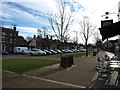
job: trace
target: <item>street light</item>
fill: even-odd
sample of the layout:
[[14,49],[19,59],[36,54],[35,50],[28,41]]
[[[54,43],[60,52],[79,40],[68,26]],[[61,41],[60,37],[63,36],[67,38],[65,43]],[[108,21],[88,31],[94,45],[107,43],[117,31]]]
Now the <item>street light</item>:
[[117,14],[117,17],[119,17],[119,14],[115,12],[111,13],[109,12],[105,12],[105,15],[100,16],[103,17],[105,16],[105,19],[108,19],[109,18],[108,15],[115,14]]
[[77,48],[77,44],[78,40],[77,35],[77,31],[72,31],[76,33],[76,50]]

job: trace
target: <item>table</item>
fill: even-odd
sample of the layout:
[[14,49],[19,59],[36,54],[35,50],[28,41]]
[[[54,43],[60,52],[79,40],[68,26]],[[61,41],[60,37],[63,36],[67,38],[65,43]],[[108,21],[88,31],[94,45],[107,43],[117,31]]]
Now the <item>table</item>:
[[112,73],[110,81],[111,86],[112,85],[116,84],[116,80],[118,82],[120,78],[120,61],[116,60],[112,60],[111,62],[110,60],[110,68],[113,68],[114,70]]
[[111,63],[110,68],[117,68],[115,69],[119,68],[118,69],[120,68],[120,64],[112,64]]
[[120,61],[115,60],[111,60],[113,61],[110,61],[110,63],[120,63]]
[[120,61],[116,60],[112,60],[111,62],[110,60],[110,68],[119,69],[120,69]]

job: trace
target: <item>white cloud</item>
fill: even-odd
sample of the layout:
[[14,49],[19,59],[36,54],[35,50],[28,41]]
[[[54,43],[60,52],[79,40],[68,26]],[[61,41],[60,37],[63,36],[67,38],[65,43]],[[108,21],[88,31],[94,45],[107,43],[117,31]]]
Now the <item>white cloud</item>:
[[37,28],[27,27],[21,27],[17,26],[17,30],[19,33],[18,32],[19,36],[24,36],[25,39],[27,36],[33,37],[33,35],[37,35]]
[[47,13],[49,11],[47,10],[54,12],[56,11],[56,0],[29,0],[31,1],[27,0],[24,0],[22,3],[20,0],[20,4],[25,6],[28,7],[29,7],[38,11],[40,11],[44,13]]
[[33,11],[35,13],[36,15],[36,13],[41,15],[41,16],[35,15],[31,13],[24,11],[12,6],[13,7],[9,6],[5,5],[7,4],[3,4],[2,8],[3,10],[4,11],[0,12],[2,14],[0,14],[2,18],[3,21],[9,21],[7,20],[11,21],[10,20],[14,22],[16,22],[16,20],[20,20],[18,22],[22,21],[26,24],[27,24],[31,23],[29,24],[33,23],[36,24],[37,22],[37,25],[46,25],[44,26],[48,25],[47,26],[49,25],[45,17],[44,18],[44,14],[42,18],[42,16],[41,13]]
[[21,27],[17,26],[17,31],[23,32],[36,34],[37,32],[37,28],[27,27]]

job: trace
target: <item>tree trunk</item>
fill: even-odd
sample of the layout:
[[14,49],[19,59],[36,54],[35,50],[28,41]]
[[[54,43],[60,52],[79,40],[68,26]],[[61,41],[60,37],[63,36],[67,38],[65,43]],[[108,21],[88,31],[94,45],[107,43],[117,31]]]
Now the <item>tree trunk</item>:
[[86,56],[88,56],[88,51],[87,42],[87,40],[85,44],[86,52]]

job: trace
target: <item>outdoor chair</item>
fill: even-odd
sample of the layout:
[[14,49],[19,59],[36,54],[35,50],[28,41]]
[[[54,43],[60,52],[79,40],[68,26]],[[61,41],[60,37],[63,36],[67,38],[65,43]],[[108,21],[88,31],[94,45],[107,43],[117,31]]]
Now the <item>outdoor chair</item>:
[[107,77],[111,74],[111,70],[109,69],[103,68],[99,68],[101,69],[97,70],[98,74],[98,78],[101,77],[106,77],[109,78]]
[[106,76],[107,78],[111,73],[111,67],[110,69],[109,65],[105,66],[104,63],[98,63],[98,65],[96,67],[98,73],[98,77]]

